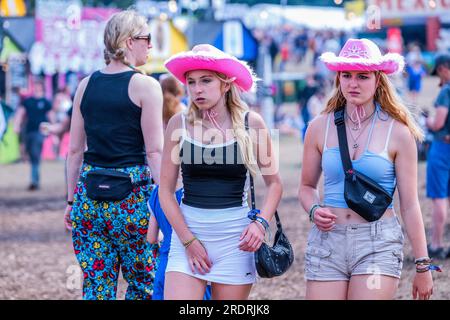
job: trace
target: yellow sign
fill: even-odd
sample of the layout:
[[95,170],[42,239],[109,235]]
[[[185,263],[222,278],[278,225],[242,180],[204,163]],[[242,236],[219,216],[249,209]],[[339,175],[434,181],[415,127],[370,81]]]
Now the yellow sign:
[[26,8],[25,4],[23,0],[1,0],[0,5],[0,15],[3,16],[9,17],[18,16],[25,16],[26,14]]
[[163,20],[155,20],[150,22],[150,25],[152,37],[152,48],[150,51],[150,56],[147,64],[139,68],[148,73],[162,73],[167,72],[164,66],[164,61],[174,54],[188,50],[188,46],[186,38],[173,24],[171,21]]
[[365,4],[364,0],[357,0],[353,1],[349,1],[344,4],[346,15],[348,17],[352,16],[355,17],[362,17],[364,14],[365,8]]

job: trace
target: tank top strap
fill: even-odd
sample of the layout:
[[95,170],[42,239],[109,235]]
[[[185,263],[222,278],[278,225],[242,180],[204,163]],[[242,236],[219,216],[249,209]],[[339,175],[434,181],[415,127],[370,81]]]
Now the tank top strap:
[[365,151],[367,151],[370,144],[371,138],[372,138],[373,130],[375,125],[376,119],[378,116],[379,109],[378,105],[376,105],[375,114],[374,113],[370,129],[367,140],[365,148]]
[[393,126],[395,119],[392,119],[390,124],[389,127],[389,128],[385,144],[384,150],[382,151],[387,153],[388,147],[390,140],[390,138],[392,131]]
[[323,148],[323,152],[328,149],[327,146],[327,139],[329,130],[331,115],[331,113],[329,113],[327,117],[327,122],[325,134]]

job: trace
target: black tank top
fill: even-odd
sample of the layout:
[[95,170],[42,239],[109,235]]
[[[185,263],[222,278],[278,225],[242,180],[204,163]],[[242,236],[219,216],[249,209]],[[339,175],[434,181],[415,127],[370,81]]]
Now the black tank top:
[[89,164],[102,167],[124,167],[145,164],[144,141],[141,126],[141,108],[132,102],[128,94],[129,82],[136,71],[130,71],[112,74],[107,74],[96,71],[91,75],[83,96],[80,107],[83,118],[87,141],[87,150],[84,154],[84,161]]
[[[247,199],[246,185],[247,179],[247,169],[243,163],[239,146],[236,141],[217,146],[211,145],[212,146],[205,145],[188,138],[184,127],[184,135],[180,151],[181,165],[181,170],[184,190],[183,203],[193,207],[209,209],[220,209],[244,206]],[[184,125],[184,115],[182,115],[183,119],[183,127]]]

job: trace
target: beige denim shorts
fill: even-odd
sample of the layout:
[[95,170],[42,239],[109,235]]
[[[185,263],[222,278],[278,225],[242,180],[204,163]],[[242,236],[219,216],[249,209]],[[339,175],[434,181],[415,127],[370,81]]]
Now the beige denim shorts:
[[374,222],[357,224],[336,225],[334,229],[328,232],[321,232],[314,223],[310,231],[305,256],[305,279],[313,281],[330,281],[349,280],[352,275],[386,275],[400,279],[403,262],[403,250],[404,236],[397,216],[391,218],[383,219]]

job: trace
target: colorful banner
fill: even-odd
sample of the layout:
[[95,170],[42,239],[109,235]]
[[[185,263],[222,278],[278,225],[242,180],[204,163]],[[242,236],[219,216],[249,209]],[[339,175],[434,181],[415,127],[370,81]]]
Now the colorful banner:
[[103,34],[106,23],[109,17],[119,9],[105,8],[83,8],[80,0],[61,1],[49,0],[37,0],[36,5],[36,42],[30,51],[29,57],[32,73],[37,74],[43,72],[49,76],[59,72],[64,73],[68,71],[81,72],[87,74],[104,66],[103,51]]
[[416,16],[417,17],[421,16],[423,17],[436,15],[441,16],[450,15],[450,0],[367,0],[367,6],[373,6],[379,10],[381,19],[403,18]]

